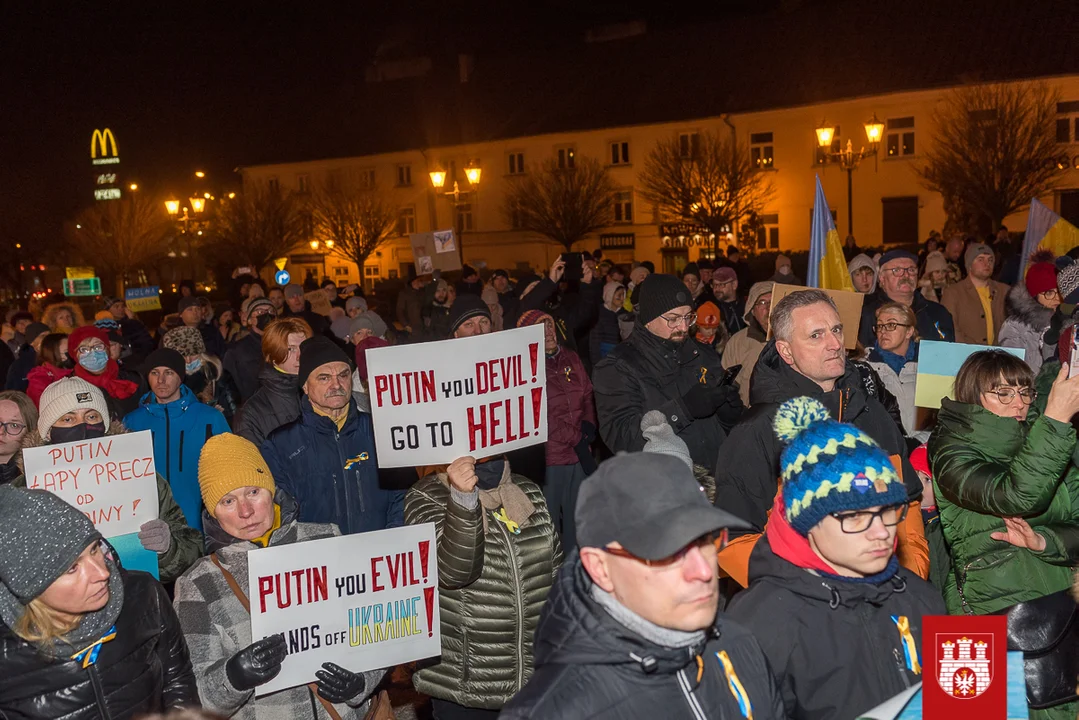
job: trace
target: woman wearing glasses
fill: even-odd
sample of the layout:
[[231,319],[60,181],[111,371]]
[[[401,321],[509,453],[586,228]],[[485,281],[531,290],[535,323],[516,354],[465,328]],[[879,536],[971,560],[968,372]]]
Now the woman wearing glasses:
[[[897,302],[887,302],[876,310],[876,345],[870,348],[866,360],[879,375],[886,389],[895,397],[898,402],[904,436],[915,437],[915,391],[917,371],[918,341],[916,318],[910,307]],[[924,441],[928,436],[927,432],[920,440]]]
[[18,464],[19,452],[28,427],[37,427],[38,411],[34,404],[26,394],[18,391],[0,391],[0,485],[9,484],[23,473]]
[[1053,354],[1053,346],[1046,347],[1043,337],[1050,324],[1054,312],[1063,300],[1058,288],[1055,265],[1051,262],[1036,262],[1029,267],[1024,282],[1014,285],[1006,296],[1006,319],[999,332],[998,345],[1025,349],[1025,360],[1036,376],[1044,361]]
[[1077,436],[1069,421],[1079,409],[1079,377],[1068,379],[1066,366],[1057,376],[1040,417],[1027,417],[1035,397],[1034,376],[1027,364],[1002,350],[975,352],[964,363],[955,379],[955,401],[943,399],[937,425],[927,445],[943,531],[952,551],[955,584],[944,591],[950,614],[988,614],[1068,588],[1072,579],[1071,569],[1079,555],[1079,472],[1071,464]]

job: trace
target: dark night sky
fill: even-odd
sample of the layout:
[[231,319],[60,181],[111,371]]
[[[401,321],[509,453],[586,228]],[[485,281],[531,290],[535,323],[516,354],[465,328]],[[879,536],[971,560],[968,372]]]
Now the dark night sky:
[[[702,3],[595,0],[528,3],[410,0],[396,3],[342,3],[323,13],[312,4],[258,3],[22,3],[7,14],[0,32],[0,136],[5,144],[0,165],[0,232],[31,242],[57,236],[62,223],[89,200],[91,169],[87,155],[92,129],[109,126],[118,138],[124,181],[136,180],[149,191],[182,193],[195,168],[205,169],[217,183],[236,183],[236,165],[275,159],[275,149],[284,137],[308,123],[311,108],[323,106],[363,83],[363,70],[377,48],[389,38],[410,37],[414,47],[433,47],[445,52],[519,52],[580,41],[588,26],[633,19],[647,19],[650,29],[702,18],[687,9]],[[769,4],[761,0],[731,0],[711,4],[710,17]]]

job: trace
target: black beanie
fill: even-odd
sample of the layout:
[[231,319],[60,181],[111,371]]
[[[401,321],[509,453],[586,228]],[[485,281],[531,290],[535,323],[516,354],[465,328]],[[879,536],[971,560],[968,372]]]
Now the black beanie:
[[477,294],[459,294],[451,306],[449,315],[451,324],[450,331],[452,336],[461,324],[472,317],[481,316],[491,319],[490,309],[484,300]]
[[171,369],[181,378],[186,377],[186,360],[177,350],[162,347],[150,353],[143,364],[143,373],[148,380],[151,371],[155,368],[160,367],[165,367]]
[[700,271],[698,265],[695,263],[688,263],[684,268],[682,272],[682,277],[685,277],[687,275],[693,275],[699,278],[700,276]]
[[300,358],[298,375],[301,385],[305,383],[312,372],[324,364],[338,362],[351,366],[347,354],[337,345],[325,336],[315,335],[303,341],[300,346]]
[[671,275],[661,274],[655,274],[647,277],[640,285],[640,300],[638,310],[638,316],[642,324],[646,324],[663,314],[677,307],[686,306],[692,307],[692,299],[686,286],[677,278]]

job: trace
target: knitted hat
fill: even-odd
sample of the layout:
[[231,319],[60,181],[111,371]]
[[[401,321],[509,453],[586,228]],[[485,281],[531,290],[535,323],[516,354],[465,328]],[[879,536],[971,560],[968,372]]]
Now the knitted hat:
[[205,508],[212,517],[216,517],[216,507],[221,498],[234,490],[245,487],[265,488],[272,496],[275,492],[275,484],[271,472],[259,450],[251,441],[237,435],[226,432],[209,438],[203,446],[198,465],[198,480]]
[[177,350],[166,347],[162,347],[150,353],[143,364],[142,369],[143,375],[148,378],[152,370],[158,367],[165,367],[174,371],[182,380],[186,375],[185,358]]
[[994,255],[992,248],[988,245],[983,243],[971,243],[965,252],[964,257],[964,263],[967,270],[969,272],[973,262],[978,257],[982,255]]
[[450,309],[450,334],[454,334],[461,324],[473,317],[481,316],[491,320],[490,309],[480,296],[468,293],[462,293],[456,298]]
[[1025,280],[1025,285],[1028,292],[1032,297],[1036,297],[1041,293],[1057,289],[1057,285],[1056,266],[1050,262],[1038,262],[1029,267]]
[[642,417],[640,426],[645,442],[643,452],[666,454],[682,460],[688,467],[693,468],[693,462],[686,443],[676,434],[666,419],[665,415],[659,410],[651,410]]
[[683,279],[687,275],[691,275],[696,276],[699,280],[700,274],[699,267],[697,263],[689,263],[683,268],[682,275]]
[[290,284],[286,285],[283,291],[284,296],[287,298],[299,296],[303,296],[304,292],[302,286],[291,282]]
[[310,375],[318,368],[325,364],[339,362],[349,365],[349,359],[345,352],[335,343],[327,337],[320,335],[316,335],[303,341],[300,346],[300,358],[298,375],[301,385],[306,382]]
[[101,303],[101,308],[106,311],[110,310],[112,306],[118,303],[123,303],[126,301],[124,299],[116,297],[104,296]]
[[32,490],[3,485],[0,489],[0,619],[10,628],[22,615],[26,604],[43,593],[53,582],[64,574],[87,547],[102,537],[87,516],[51,492],[44,490]]
[[345,304],[345,308],[346,312],[350,310],[357,309],[362,312],[368,310],[368,305],[366,299],[362,297],[355,296],[348,299]]
[[33,322],[28,325],[24,331],[24,336],[27,343],[30,343],[37,339],[41,334],[47,334],[51,332],[50,328],[45,323]]
[[928,458],[927,445],[923,444],[914,449],[910,454],[910,462],[912,466],[916,471],[924,473],[932,477],[932,473]]
[[925,273],[927,274],[932,272],[945,270],[947,266],[947,259],[941,251],[933,251],[926,256]]
[[677,278],[671,275],[661,274],[651,274],[640,285],[640,297],[638,314],[641,323],[646,325],[659,316],[675,308],[692,305],[692,299],[686,286]]
[[786,520],[794,530],[804,536],[831,513],[861,510],[871,507],[892,505],[907,502],[907,491],[886,453],[869,436],[854,426],[833,420],[821,402],[809,397],[798,397],[783,403],[777,411],[773,424],[776,434],[786,445],[781,454],[781,473]]
[[697,310],[697,318],[696,325],[701,328],[708,329],[718,328],[720,321],[720,311],[717,305],[713,302],[707,301],[700,306]]
[[740,252],[739,248],[735,245],[732,244],[727,247],[726,251],[726,255],[729,257],[732,255]]
[[174,350],[186,358],[187,357],[206,353],[206,346],[200,330],[194,327],[180,327],[169,331],[162,337],[162,347]]
[[119,323],[110,316],[106,318],[96,319],[93,325],[98,328],[103,329],[108,333],[111,332],[119,332],[121,328]]
[[917,263],[918,259],[916,255],[906,250],[900,249],[894,249],[886,252],[881,256],[878,266],[882,268],[886,264],[895,260],[903,259],[907,259]]
[[550,318],[553,323],[553,319],[548,313],[538,310],[530,310],[521,314],[517,323],[517,327],[525,327],[543,323]]
[[193,296],[187,296],[179,300],[177,308],[177,312],[182,314],[187,309],[199,307],[199,299]]
[[706,258],[702,258],[697,261],[698,268],[701,270],[714,270],[715,266],[712,260]]
[[478,275],[478,271],[470,265],[464,265],[461,270],[461,278],[463,279],[474,275]]
[[1056,279],[1063,303],[1072,305],[1079,304],[1079,264],[1074,262],[1060,269]]
[[351,335],[365,327],[371,330],[373,335],[377,337],[383,337],[388,329],[387,325],[378,314],[369,310],[358,315],[352,321],[349,327],[349,334]]
[[45,441],[49,441],[52,427],[60,418],[69,412],[80,409],[94,409],[102,416],[106,432],[110,425],[110,413],[104,396],[101,390],[82,379],[74,376],[69,376],[50,384],[40,396],[39,407],[38,432]]
[[276,316],[277,310],[270,299],[265,297],[257,297],[250,300],[245,314],[250,315],[261,307],[265,307],[269,309],[272,315]]
[[69,354],[74,358],[76,349],[87,339],[99,339],[106,348],[109,344],[108,332],[106,330],[90,325],[79,327],[73,330],[68,337],[69,349]]
[[387,341],[379,337],[371,335],[365,338],[356,346],[355,353],[356,368],[360,378],[366,381],[368,377],[368,369],[366,351],[371,349],[390,346]]
[[343,340],[347,340],[350,335],[350,328],[353,320],[345,316],[331,322],[331,332],[337,337]]
[[731,266],[724,266],[714,270],[712,281],[715,282],[728,282],[737,280],[737,273]]

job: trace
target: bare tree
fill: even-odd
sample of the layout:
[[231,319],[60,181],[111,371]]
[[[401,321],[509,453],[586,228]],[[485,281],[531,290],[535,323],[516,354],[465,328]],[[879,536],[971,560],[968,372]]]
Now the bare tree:
[[571,250],[574,243],[611,223],[611,211],[615,189],[607,170],[596,160],[577,156],[573,167],[560,169],[553,158],[533,167],[527,175],[513,179],[509,184],[502,208],[503,214],[512,227],[538,233]]
[[283,193],[277,188],[264,183],[245,184],[244,192],[233,199],[222,199],[204,246],[210,255],[232,265],[251,265],[258,271],[278,257],[284,256],[297,245],[306,239],[305,222],[297,202],[291,193]]
[[333,253],[358,265],[362,268],[367,257],[395,233],[398,215],[398,208],[375,189],[355,189],[330,183],[313,193],[308,205],[315,231],[315,235],[331,246]]
[[752,213],[760,213],[774,194],[774,188],[766,173],[759,169],[752,159],[748,146],[736,142],[733,138],[707,131],[699,134],[695,146],[683,147],[676,136],[662,140],[649,152],[639,177],[642,185],[642,196],[672,218],[706,227],[717,236],[736,226]]
[[152,266],[166,251],[165,239],[169,232],[171,225],[162,201],[152,196],[132,192],[117,200],[100,201],[79,213],[71,239],[72,246],[85,261],[115,276],[116,294],[123,297],[127,276],[134,271]]
[[1060,151],[1055,139],[1057,93],[1044,83],[1010,83],[962,87],[949,93],[934,114],[935,133],[933,142],[916,170],[925,188],[942,194],[951,225],[965,232],[991,232],[1009,215],[1026,207],[1032,198],[1043,195],[1053,188],[1061,173],[1058,167]]

